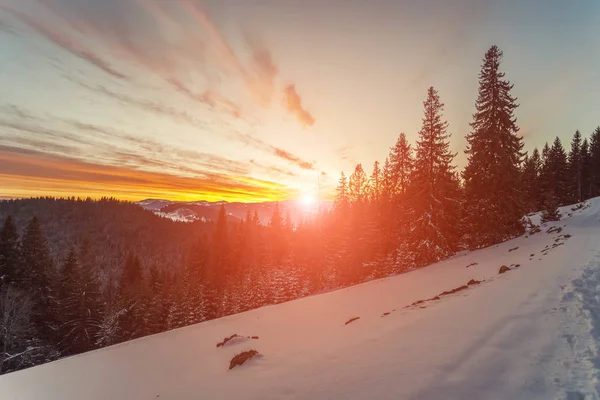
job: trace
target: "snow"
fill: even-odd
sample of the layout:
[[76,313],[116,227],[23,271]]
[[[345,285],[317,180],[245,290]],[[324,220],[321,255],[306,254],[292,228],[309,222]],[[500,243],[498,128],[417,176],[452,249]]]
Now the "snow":
[[[158,211],[154,211],[155,214],[161,217],[170,219],[177,222],[192,222],[200,219],[192,210],[185,208],[181,208],[169,213]],[[206,218],[202,217],[203,222],[206,222]]]
[[[598,354],[600,317],[600,197],[579,211],[563,210],[563,220],[542,226],[542,231],[478,251],[460,254],[440,263],[405,274],[220,319],[125,343],[0,377],[0,398],[17,400],[178,399],[524,399],[599,399],[600,358]],[[229,371],[229,363],[233,355],[252,348],[262,354]],[[466,284],[471,279],[486,281],[459,292],[414,306],[409,305]],[[215,345],[235,333],[260,339],[236,338],[218,349]],[[509,272],[498,275],[501,264],[512,268]],[[562,227],[562,232],[547,233],[548,229]],[[345,321],[361,317],[346,326]]]
[[147,210],[154,211],[158,211],[163,208],[172,203],[171,201],[158,199],[145,199],[134,204],[137,204]]

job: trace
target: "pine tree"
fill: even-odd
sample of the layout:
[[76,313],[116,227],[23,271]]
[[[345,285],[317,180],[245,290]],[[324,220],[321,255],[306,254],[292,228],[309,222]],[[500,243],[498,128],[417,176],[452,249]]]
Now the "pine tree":
[[589,148],[589,143],[586,137],[582,142],[581,151],[581,176],[582,196],[582,200],[588,200],[591,196],[591,182],[590,178],[591,174],[591,162]]
[[102,319],[102,311],[103,307],[99,285],[96,275],[95,266],[91,261],[89,242],[84,241],[78,256],[72,247],[66,259],[61,272],[60,301],[60,310],[59,317],[61,322],[59,329],[61,351],[63,355],[78,354],[93,349],[97,340]]
[[524,195],[524,201],[525,209],[528,213],[542,209],[544,205],[544,199],[541,194],[540,176],[541,170],[541,160],[539,152],[537,148],[534,148],[531,156],[526,156],[524,163],[522,175],[522,191]]
[[367,200],[368,188],[368,178],[362,167],[362,164],[357,164],[353,173],[350,177],[348,187],[348,191],[349,199],[351,203],[363,203]]
[[546,196],[553,196],[559,206],[564,205],[569,203],[569,199],[567,187],[568,185],[567,156],[560,140],[557,136],[547,155],[546,162],[543,168],[545,177],[545,190]]
[[568,180],[567,184],[568,190],[568,201],[571,203],[583,201],[582,182],[582,138],[580,133],[577,129],[571,142],[571,148],[568,157]]
[[390,163],[390,170],[392,182],[392,192],[395,194],[402,195],[406,194],[413,165],[412,152],[411,146],[408,142],[404,133],[401,133],[398,138],[396,144],[391,149],[389,157]]
[[517,134],[519,130],[513,112],[518,106],[515,98],[510,94],[514,86],[504,78],[505,74],[499,70],[503,52],[496,46],[492,46],[485,55],[479,78],[479,90],[476,105],[476,112],[471,123],[471,133],[466,136],[468,144],[466,151],[468,162],[463,173],[467,206],[467,227],[473,233],[471,247],[479,247],[502,241],[521,234],[524,230],[521,220],[523,213],[520,189],[520,167],[523,156],[522,150],[523,144],[522,138]]
[[118,297],[119,330],[121,335],[122,340],[130,340],[139,337],[143,334],[144,324],[143,317],[144,313],[143,306],[143,297],[145,293],[144,282],[141,263],[137,255],[129,254],[126,259],[118,289],[119,290]]
[[16,226],[12,217],[8,216],[5,220],[1,231],[0,232],[0,287],[3,285],[13,284],[23,280],[23,275],[24,275],[20,244]]
[[560,220],[561,216],[558,208],[558,204],[557,199],[555,195],[547,191],[546,196],[545,206],[541,216],[541,222],[543,223]]
[[592,134],[590,138],[589,145],[590,178],[590,197],[600,196],[600,125]]
[[349,198],[348,181],[343,171],[341,174],[336,192],[336,196],[334,201],[334,205],[336,210],[345,210],[349,208]]
[[380,200],[381,196],[382,188],[382,172],[378,161],[375,161],[373,167],[371,175],[369,179],[370,195],[370,201],[374,204],[378,204]]
[[395,190],[394,181],[392,174],[392,169],[388,156],[386,158],[382,172],[382,176],[381,197],[382,201],[390,201],[392,198]]
[[449,149],[449,135],[447,131],[447,122],[442,120],[443,107],[437,91],[432,86],[428,91],[428,96],[424,103],[424,117],[417,144],[415,166],[411,181],[413,226],[411,234],[412,244],[411,248],[415,253],[415,260],[418,265],[424,265],[435,262],[450,255],[456,250],[457,238],[452,236],[453,226],[459,222],[455,219],[458,208],[458,203],[455,191],[456,184],[453,172],[454,168],[451,164],[454,156]]
[[26,225],[22,239],[22,252],[25,271],[22,281],[17,283],[29,292],[33,301],[32,312],[32,319],[38,339],[51,345],[55,343],[57,338],[56,333],[58,323],[55,312],[57,308],[55,290],[58,285],[56,272],[50,254],[46,237],[43,232],[39,220],[34,216]]

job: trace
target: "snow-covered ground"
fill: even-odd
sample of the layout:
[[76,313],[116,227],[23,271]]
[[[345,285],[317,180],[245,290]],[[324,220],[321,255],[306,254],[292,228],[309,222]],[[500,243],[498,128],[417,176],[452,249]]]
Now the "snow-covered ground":
[[[587,208],[574,212],[564,207],[562,221],[545,225],[539,233],[473,252],[409,273],[279,305],[267,307],[138,340],[0,377],[0,399],[21,400],[46,399],[52,400],[257,399],[599,399],[600,354],[600,197],[589,202]],[[254,348],[262,355],[228,371],[232,355]],[[466,284],[471,279],[486,281],[462,291],[416,305],[409,305]],[[217,349],[216,343],[235,333],[260,339],[236,339]],[[511,271],[498,275],[501,265],[513,266]],[[361,317],[346,325],[346,320]]]

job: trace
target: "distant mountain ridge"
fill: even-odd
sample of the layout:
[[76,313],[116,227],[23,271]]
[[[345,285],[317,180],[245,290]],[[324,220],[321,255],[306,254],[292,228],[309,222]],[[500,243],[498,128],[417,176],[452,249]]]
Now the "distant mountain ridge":
[[135,203],[145,209],[154,212],[156,215],[176,221],[181,222],[203,221],[204,222],[216,220],[221,205],[225,206],[228,216],[236,220],[240,220],[244,219],[248,212],[258,214],[260,222],[264,224],[268,223],[275,209],[276,204],[279,204],[280,210],[284,218],[289,213],[291,221],[296,225],[306,218],[318,212],[319,206],[325,209],[329,209],[332,203],[327,201],[321,201],[320,203],[306,204],[298,200],[289,200],[278,202],[270,202],[250,203],[219,201],[215,202],[211,202],[203,200],[197,201],[173,201],[161,199],[146,199]]

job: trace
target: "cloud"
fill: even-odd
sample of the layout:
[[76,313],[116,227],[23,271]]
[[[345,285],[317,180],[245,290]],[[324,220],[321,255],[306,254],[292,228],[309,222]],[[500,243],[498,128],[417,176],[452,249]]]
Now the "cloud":
[[118,79],[129,79],[129,77],[117,70],[93,51],[81,43],[57,31],[52,29],[41,22],[19,11],[6,6],[0,5],[1,9],[11,14],[46,38],[53,43],[79,58],[94,65],[106,73]]
[[304,109],[302,104],[302,100],[296,89],[295,85],[291,84],[284,89],[285,100],[284,98],[284,106],[286,107],[287,111],[296,116],[298,120],[302,125],[306,127],[311,126],[315,124],[315,119],[311,113]]
[[249,162],[254,166],[255,166],[268,173],[274,173],[279,175],[283,175],[291,177],[293,177],[297,175],[292,172],[276,166],[270,166],[264,165],[260,163],[253,159]]
[[314,164],[303,160],[296,156],[282,149],[274,147],[274,151],[275,155],[292,163],[298,166],[303,169],[308,170],[314,170]]
[[106,195],[114,195],[127,199],[137,199],[148,197],[191,198],[195,199],[202,198],[208,200],[264,201],[288,198],[294,193],[282,184],[244,177],[238,177],[214,173],[199,177],[183,177],[161,172],[138,171],[122,167],[101,165],[65,157],[48,155],[32,150],[27,150],[0,145],[0,184],[3,188],[3,195],[7,197],[26,197],[44,192],[48,195],[63,196],[73,195],[99,197]]

